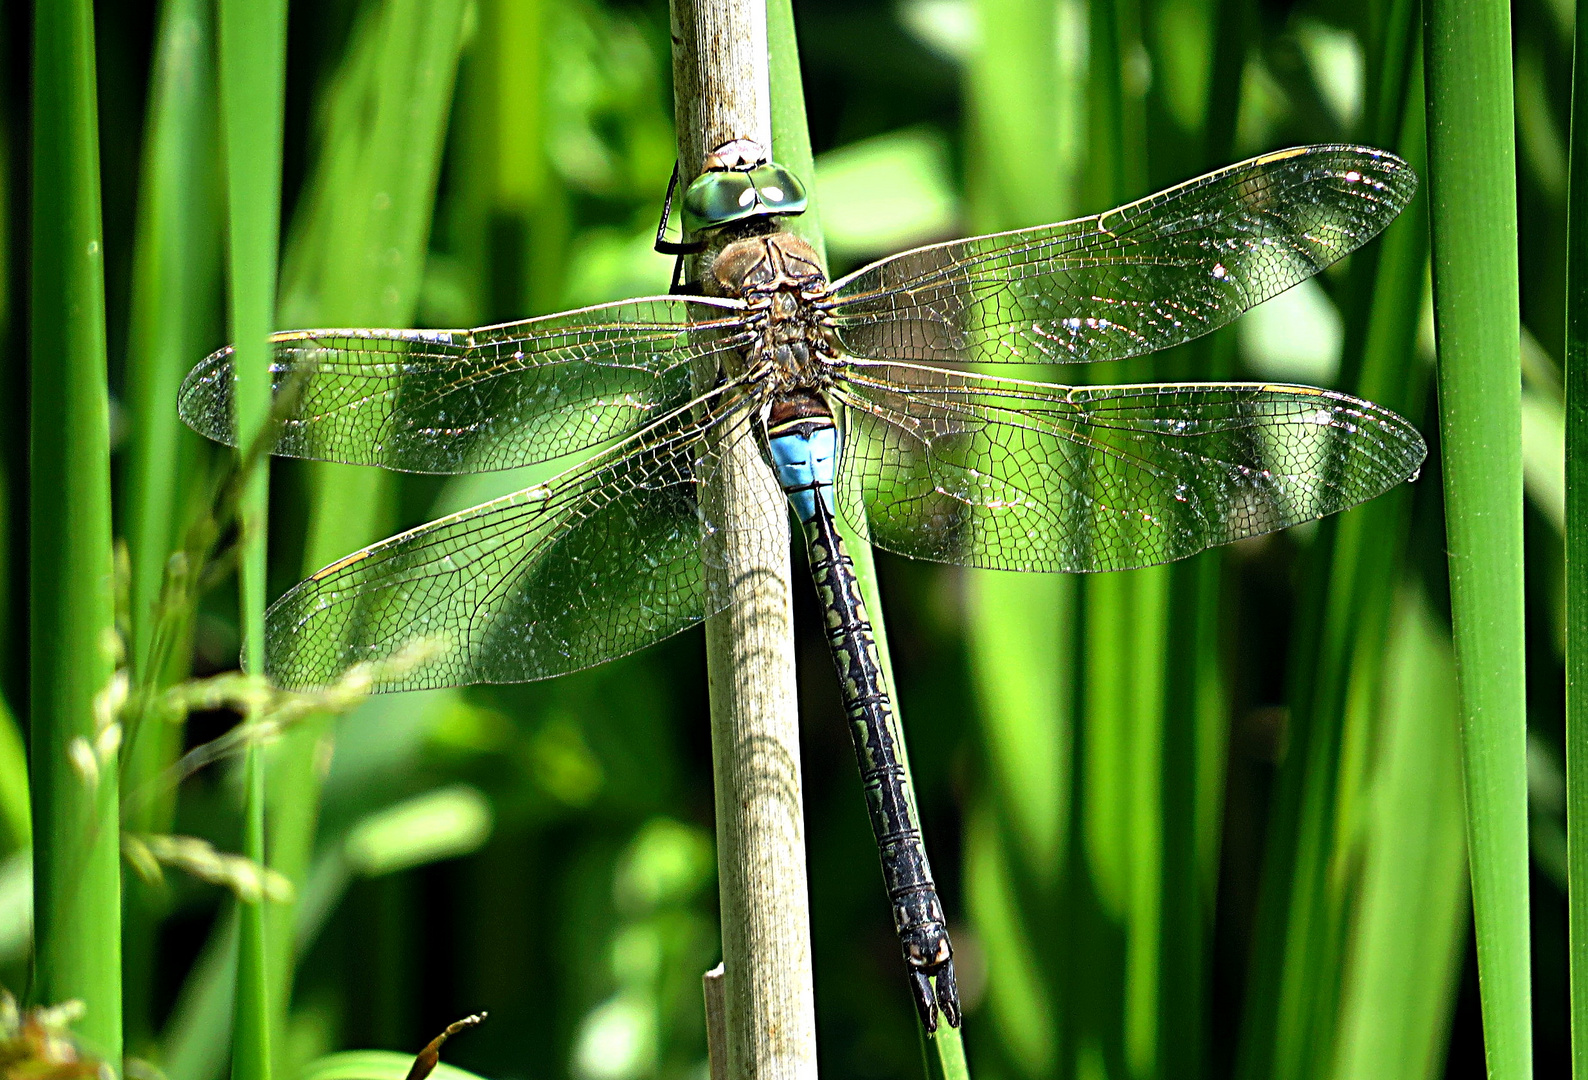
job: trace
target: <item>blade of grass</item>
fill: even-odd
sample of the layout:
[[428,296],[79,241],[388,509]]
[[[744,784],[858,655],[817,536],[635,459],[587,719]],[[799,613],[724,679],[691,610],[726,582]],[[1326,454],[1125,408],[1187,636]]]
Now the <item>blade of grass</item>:
[[[268,337],[273,330],[280,223],[280,193],[285,63],[285,6],[282,0],[222,0],[218,10],[221,128],[226,170],[230,329],[237,353],[236,427],[240,433],[261,430],[268,411],[270,391]],[[240,512],[246,552],[242,557],[243,667],[250,672],[263,672],[267,472],[256,469]]]
[[[1221,833],[1229,719],[1220,640],[1223,551],[1213,550],[1171,565],[1169,584],[1162,759],[1160,778],[1162,846],[1160,964],[1157,1006],[1157,1061],[1181,1080],[1196,1080],[1209,1071],[1211,951]],[[1206,64],[1201,81],[1177,87],[1192,100],[1164,103],[1157,115],[1188,115],[1198,119],[1187,140],[1199,170],[1213,169],[1232,160],[1247,50],[1248,22],[1245,0],[1210,0],[1198,13],[1204,28]],[[1230,377],[1234,366],[1235,335],[1227,329],[1181,350],[1171,378],[1217,379]],[[1168,38],[1189,28],[1166,21],[1172,10],[1159,9],[1157,32],[1150,37],[1155,67],[1164,67],[1164,52],[1187,47]],[[1181,141],[1168,123],[1151,133],[1155,152]],[[1176,88],[1169,79],[1154,80],[1153,90],[1167,97]],[[1182,177],[1161,175],[1157,178],[1171,183]]]
[[[1067,1053],[1077,1070],[1150,1075],[1156,1072],[1162,870],[1161,779],[1168,570],[1157,568],[1089,576],[1081,580],[1078,631],[1082,655],[1075,754],[1076,791],[1070,901],[1075,944],[1067,973]],[[1133,74],[1142,38],[1139,6],[1094,0],[1089,6],[1088,125],[1085,210],[1101,210],[1145,193],[1147,185],[1144,86]],[[1138,381],[1152,377],[1150,360],[1125,363],[1123,372],[1086,371],[1092,379]]]
[[1442,1074],[1453,999],[1458,986],[1467,920],[1465,850],[1453,660],[1448,639],[1421,596],[1404,587],[1397,593],[1392,629],[1386,642],[1380,761],[1368,797],[1365,862],[1342,1003],[1338,1054],[1330,1075],[1343,1080],[1429,1080]]
[[[775,159],[803,178],[815,175],[800,67],[797,35],[791,0],[767,0],[767,33],[772,135]],[[826,253],[815,183],[810,182],[807,210],[799,216],[782,220],[787,228],[807,241],[825,263]]]
[[[1208,1071],[1212,938],[1218,874],[1229,708],[1219,654],[1222,560],[1218,552],[1208,552],[1171,568],[1161,764],[1162,879],[1160,885],[1161,921],[1157,1015],[1157,1060],[1183,1080],[1196,1080]],[[1218,378],[1234,348],[1226,334],[1222,348],[1216,344],[1200,352],[1212,357],[1198,374],[1205,378]]]
[[225,1060],[225,1040],[233,1020],[236,984],[234,976],[241,904],[223,908],[201,950],[188,969],[167,1024],[161,1033],[161,1063],[166,1076],[173,1080],[212,1080],[221,1073]]
[[0,697],[0,858],[22,849],[31,843],[31,817],[26,742],[8,703]]
[[[285,258],[280,319],[283,325],[410,326],[415,319],[457,66],[465,5],[459,0],[389,0],[366,8],[355,29],[346,58],[327,94],[325,136]],[[396,479],[383,469],[316,463],[312,475],[305,574],[381,536],[391,527]],[[270,865],[302,890],[313,854],[322,776],[316,764],[327,725],[319,720],[302,723],[282,739],[273,756],[270,775]],[[286,938],[294,922],[290,904],[273,908],[272,932]],[[293,969],[289,960],[275,976],[275,993],[289,1000]],[[362,707],[382,711],[390,702],[376,699]]]
[[[187,369],[211,344],[218,298],[221,253],[215,149],[213,14],[203,0],[167,0],[162,4],[151,81],[150,109],[140,187],[131,321],[125,371],[131,437],[121,478],[132,570],[130,585],[131,662],[138,680],[157,688],[181,678],[181,668],[165,674],[147,671],[157,603],[169,554],[177,548],[184,526],[179,494],[187,490],[199,439],[178,420],[174,401]],[[140,751],[136,732],[129,732],[129,788]],[[173,648],[178,663],[185,662],[184,649]],[[150,762],[163,763],[165,755],[152,752]],[[138,826],[146,831],[163,831],[153,823]]]
[[[800,75],[798,45],[791,0],[767,0],[767,32],[773,154],[776,160],[801,177],[814,177],[815,171]],[[860,536],[841,519],[838,527],[852,559],[872,627],[879,658],[900,731],[898,751],[906,776],[910,777],[909,759],[888,646],[886,627],[869,536]],[[919,1028],[926,1074],[934,1080],[961,1080],[969,1075],[959,1030],[944,1024],[930,1037]],[[787,221],[788,228],[810,243],[825,267],[826,256],[814,183],[809,185],[809,206],[803,214]]]
[[[120,486],[131,567],[129,590],[130,661],[137,689],[130,702],[122,784],[129,793],[153,792],[145,797],[131,796],[125,811],[128,828],[145,833],[170,833],[177,791],[157,779],[179,752],[183,728],[147,707],[154,694],[188,674],[192,611],[162,624],[171,640],[154,655],[161,593],[171,552],[178,548],[189,517],[184,501],[196,478],[200,439],[177,420],[176,395],[188,366],[212,346],[219,308],[221,238],[215,144],[213,8],[202,0],[168,0],[161,7],[151,82],[149,117],[139,189],[131,324],[124,368],[131,435]],[[154,1032],[151,995],[157,967],[156,925],[168,898],[164,889],[150,887],[130,877],[123,935],[125,1012],[128,1044],[137,1055],[146,1054]]]
[[[392,0],[368,8],[360,22],[345,62],[326,98],[326,135],[285,260],[280,319],[285,326],[409,326],[415,317],[458,58],[464,5],[460,0],[434,4],[411,0]],[[392,473],[373,468],[316,464],[304,566],[307,573],[379,537],[388,525]]]
[[117,720],[111,683],[115,672],[108,395],[93,12],[87,0],[57,0],[36,5],[34,22],[30,472],[31,758],[35,935],[35,1000],[48,1005],[80,998],[87,1011],[77,1030],[92,1053],[119,1069],[122,1050]]
[[[883,608],[869,535],[860,536],[841,521],[840,529],[852,559],[872,627],[887,689],[893,701],[897,703],[896,686],[882,616]],[[935,1033],[928,1035],[918,1022],[917,1030],[921,1043],[926,1076],[931,1080],[967,1080],[970,1075],[964,1049],[961,1029],[941,1023]],[[911,774],[902,718],[899,722],[900,738],[897,748],[912,794],[915,789]],[[932,853],[931,840],[927,838],[928,854]],[[895,703],[894,714],[897,720],[900,715]],[[773,5],[781,0],[768,0]]]
[[[1323,676],[1336,681],[1321,688],[1315,679],[1311,709],[1334,708],[1341,717],[1339,778],[1330,813],[1335,818],[1323,885],[1323,919],[1311,951],[1313,987],[1310,1054],[1314,1073],[1325,1072],[1319,1058],[1337,1043],[1341,994],[1352,993],[1356,979],[1369,973],[1348,963],[1348,926],[1361,915],[1355,909],[1374,900],[1371,894],[1358,897],[1361,832],[1371,814],[1368,767],[1394,718],[1385,699],[1387,641],[1395,611],[1395,584],[1410,523],[1413,490],[1401,487],[1342,519],[1333,534],[1331,595],[1324,612],[1326,624],[1338,619],[1350,628],[1349,641],[1336,644],[1338,632],[1328,624],[1321,633],[1331,663],[1344,652],[1345,670],[1324,668]],[[1370,306],[1361,322],[1361,362],[1352,390],[1421,424],[1425,411],[1427,368],[1416,356],[1427,261],[1427,202],[1417,199],[1387,231],[1374,250],[1377,257]],[[1419,172],[1425,168],[1424,122],[1420,91],[1420,50],[1408,68],[1409,101],[1399,151]],[[1418,993],[1404,1000],[1408,1015],[1447,1004],[1454,987],[1449,979],[1420,979]],[[1380,798],[1404,798],[1397,785],[1418,782],[1414,776],[1392,773],[1371,778]],[[1341,971],[1343,978],[1325,980],[1320,973]],[[1410,1037],[1410,1026],[1396,1024],[1402,1037]],[[1347,600],[1344,612],[1334,601],[1335,595]],[[1431,932],[1440,924],[1436,918],[1426,925]],[[1358,338],[1350,332],[1348,347]]]
[[[1241,1076],[1304,1076],[1327,1072],[1335,1043],[1355,840],[1349,822],[1362,776],[1350,766],[1370,738],[1395,575],[1409,520],[1411,490],[1403,488],[1323,523],[1311,548],[1289,664],[1290,749],[1282,766],[1267,848],[1240,1056]],[[1360,298],[1355,310],[1349,306],[1343,379],[1352,391],[1419,420],[1425,385],[1415,346],[1423,284],[1426,237],[1423,203],[1415,201],[1375,244],[1353,257],[1350,296]],[[1373,133],[1377,141],[1395,144],[1417,169],[1422,161],[1422,116],[1418,109],[1401,130],[1400,110],[1382,111],[1392,130]],[[1379,97],[1420,100],[1420,88],[1402,57],[1384,56],[1374,66],[1391,85],[1375,90]],[[1402,21],[1399,33],[1380,33],[1377,37],[1398,51],[1414,16],[1408,4],[1388,9],[1387,22]],[[1352,710],[1353,697],[1368,704]]]
[[1439,392],[1453,632],[1461,705],[1471,875],[1485,1046],[1489,1075],[1497,1080],[1525,1080],[1532,1072],[1527,815],[1518,265],[1509,5],[1431,0],[1424,7],[1431,223]]
[[[237,432],[262,431],[270,402],[269,347],[276,297],[284,98],[286,15],[284,0],[222,0],[218,9],[221,127],[226,173],[229,250],[230,337],[235,344]],[[234,1080],[270,1080],[283,1016],[271,992],[273,970],[278,969],[290,943],[270,936],[265,897],[241,905],[232,1063]],[[242,553],[240,559],[243,669],[259,675],[264,672],[264,612],[266,604],[268,468],[253,470],[239,508]],[[265,863],[265,765],[262,747],[251,741],[245,761],[243,855],[261,866]]]
[[1588,2],[1578,0],[1574,40],[1567,209],[1566,323],[1565,336],[1566,448],[1566,731],[1569,993],[1572,1076],[1588,1078],[1588,468],[1588,311],[1588,70]]
[[[460,46],[463,4],[397,0],[367,7],[350,40],[348,55],[326,91],[324,136],[294,224],[283,265],[279,322],[283,325],[411,325],[417,305]],[[283,734],[272,750],[267,781],[268,861],[303,894],[316,836],[322,777],[316,765],[326,733],[325,724],[309,718]],[[315,464],[310,533],[304,556],[310,571],[379,535],[391,518],[392,483],[382,470]],[[209,1080],[220,1064],[212,1051],[224,1038],[229,1017],[213,997],[232,993],[203,968],[195,968],[165,1035],[169,1073],[176,1080]],[[298,916],[296,903],[272,904],[268,931],[273,941],[291,942]],[[271,976],[271,995],[284,1007],[290,1000],[294,958],[284,954]],[[378,696],[359,707],[368,714],[399,707],[396,698]],[[206,955],[224,953],[223,938],[236,927],[217,924]],[[453,694],[427,697],[433,710],[446,709]]]
[[1071,742],[1073,731],[1075,581],[1056,575],[1033,577],[982,570],[969,575],[968,644],[976,687],[984,776],[964,842],[966,903],[986,954],[986,1021],[999,1041],[998,1053],[1020,1077],[1056,1076],[1061,1061],[1063,964],[1040,959],[1064,951],[1063,890],[1072,791]]
[[455,159],[471,163],[450,178],[455,191],[447,230],[472,279],[478,322],[512,319],[556,310],[563,292],[571,218],[567,188],[550,161],[548,129],[554,126],[558,99],[548,71],[558,38],[559,10],[546,0],[498,1],[479,6],[480,28],[465,67]]
[[[1075,643],[1073,635],[1076,582],[1070,577],[967,570],[967,642],[976,690],[983,776],[964,841],[967,905],[986,953],[988,1021],[998,1040],[996,1053],[1016,1076],[1056,1076],[1061,1062],[1063,964],[1038,962],[1040,951],[1062,951],[1064,862],[1070,822]],[[1074,144],[1063,136],[1078,114],[1079,79],[1061,54],[1059,6],[985,0],[977,8],[979,39],[967,71],[970,106],[967,176],[974,232],[989,232],[1060,220],[1074,210]],[[1000,147],[1021,146],[1029,167],[1005,169]],[[1034,367],[1031,378],[1052,373]]]

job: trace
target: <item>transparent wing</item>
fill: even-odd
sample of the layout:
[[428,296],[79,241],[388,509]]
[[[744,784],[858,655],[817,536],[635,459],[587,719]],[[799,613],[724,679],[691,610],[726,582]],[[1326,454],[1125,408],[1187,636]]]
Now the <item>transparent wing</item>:
[[905,361],[1060,363],[1108,360],[1143,354],[1193,339],[1233,320],[1242,312],[1311,276],[1374,237],[1401,211],[1416,190],[1416,174],[1399,158],[1387,152],[1350,146],[1314,146],[1281,151],[1226,168],[1106,213],[1065,223],[977,237],[911,250],[871,265],[837,282],[827,305],[848,351],[856,356]]
[[1067,572],[1111,571],[1172,561],[1211,547],[1325,516],[1366,500],[1416,475],[1427,451],[1419,434],[1397,414],[1344,394],[1307,387],[1257,384],[1200,384],[1064,387],[897,365],[856,364],[835,394],[847,406],[839,491],[843,512],[855,523],[863,512],[875,544],[901,554],[943,562],[994,568]]
[[376,689],[391,690],[527,681],[559,675],[624,655],[682,630],[726,606],[726,598],[709,596],[703,578],[703,538],[715,529],[700,512],[695,483],[716,461],[704,435],[709,425],[723,433],[711,442],[719,450],[747,434],[754,408],[742,397],[714,422],[696,423],[685,409],[631,441],[541,485],[448,516],[349,555],[297,585],[274,604],[266,616],[267,673],[283,688],[300,689],[328,684],[360,661],[389,661],[421,638],[436,654],[428,662],[384,680]]
[[[554,459],[632,433],[690,399],[692,363],[733,349],[739,327],[737,302],[698,298],[660,297],[632,300],[474,330],[314,330],[274,334],[273,391],[294,394],[275,454],[427,473],[490,471]],[[210,356],[187,375],[179,399],[180,415],[195,431],[235,446],[233,355],[229,347]]]

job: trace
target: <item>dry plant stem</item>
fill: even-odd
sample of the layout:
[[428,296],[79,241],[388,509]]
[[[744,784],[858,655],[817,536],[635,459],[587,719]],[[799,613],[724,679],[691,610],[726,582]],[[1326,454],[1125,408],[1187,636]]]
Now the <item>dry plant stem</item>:
[[[731,590],[733,605],[706,626],[710,694],[723,952],[727,1077],[815,1077],[814,1013],[793,650],[787,512],[781,491],[750,440],[741,440],[701,495],[708,518],[717,525],[706,569],[708,591]],[[760,0],[675,0],[672,7],[675,100],[681,180],[685,185],[699,173],[704,153],[733,138],[748,138],[770,148],[771,136],[765,9]]]
[[708,1048],[708,1080],[727,1080],[725,1011],[723,965],[720,963],[703,975],[702,980],[706,1018],[706,1029]]

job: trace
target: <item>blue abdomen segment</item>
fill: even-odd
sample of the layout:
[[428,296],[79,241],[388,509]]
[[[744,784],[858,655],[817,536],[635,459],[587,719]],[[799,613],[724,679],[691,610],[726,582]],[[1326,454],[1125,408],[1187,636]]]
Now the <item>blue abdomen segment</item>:
[[815,517],[818,493],[826,509],[833,512],[832,487],[835,477],[838,442],[837,428],[829,421],[824,424],[800,423],[773,433],[768,441],[771,457],[780,483],[802,524],[809,522]]

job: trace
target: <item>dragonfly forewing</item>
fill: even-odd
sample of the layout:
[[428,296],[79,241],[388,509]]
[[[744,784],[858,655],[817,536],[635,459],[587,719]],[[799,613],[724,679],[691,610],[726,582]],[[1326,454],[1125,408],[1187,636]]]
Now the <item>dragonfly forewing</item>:
[[[742,344],[737,301],[656,296],[473,330],[312,330],[274,334],[273,387],[290,395],[274,454],[437,474],[492,471],[552,460],[632,434],[691,398],[693,365],[704,360],[713,372],[718,358]],[[235,446],[232,349],[226,348],[205,359],[185,380],[179,399],[180,416],[202,434]]]
[[726,448],[750,434],[752,399],[740,396],[704,423],[686,406],[638,436],[541,485],[451,515],[346,556],[290,590],[267,612],[267,672],[282,688],[301,689],[329,684],[359,662],[389,663],[420,641],[427,661],[381,678],[373,689],[384,691],[537,680],[581,669],[659,642],[727,606],[730,597],[710,594],[703,573],[703,540],[717,529],[701,511],[696,487]]
[[1393,153],[1351,146],[1313,146],[1278,152],[1226,168],[1106,213],[1068,222],[922,247],[879,261],[836,283],[827,307],[851,355],[899,361],[1059,363],[1111,360],[1153,352],[1203,335],[1342,258],[1384,229],[1416,192],[1416,173]]
[[842,384],[846,429],[839,497],[842,511],[853,521],[864,512],[874,544],[907,556],[988,568],[1067,572],[1112,571],[1172,561],[1205,549],[1326,516],[1365,501],[1417,475],[1427,449],[1412,425],[1392,412],[1342,393],[1305,387],[1265,384],[1189,384],[1065,387],[881,363],[855,364]]

